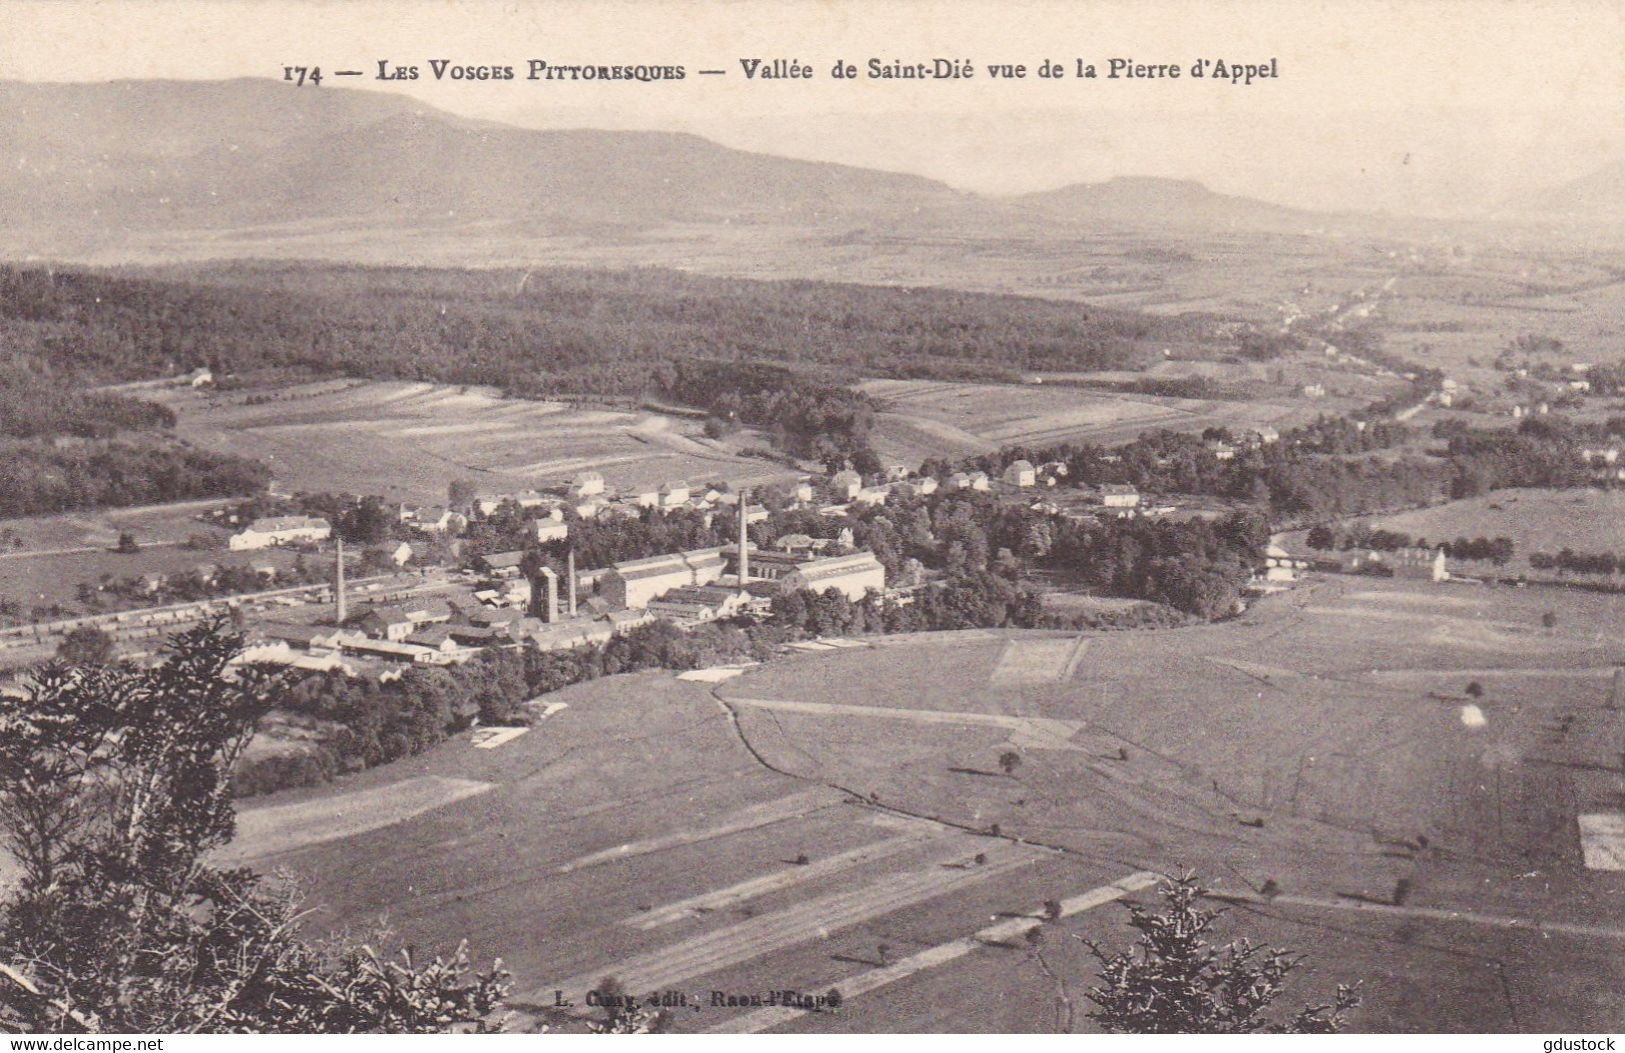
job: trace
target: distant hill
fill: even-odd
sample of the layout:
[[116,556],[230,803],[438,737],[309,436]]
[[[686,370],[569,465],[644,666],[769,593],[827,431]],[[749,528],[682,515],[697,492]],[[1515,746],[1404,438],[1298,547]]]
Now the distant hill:
[[874,246],[872,279],[930,284],[941,276],[999,290],[1010,286],[991,256],[979,271],[967,244],[1064,242],[1115,231],[1164,243],[1207,234],[1392,234],[1408,228],[1394,217],[1313,213],[1213,191],[1196,182],[1133,176],[1001,199],[963,192],[926,177],[741,151],[689,134],[648,131],[538,130],[460,117],[399,94],[332,87],[298,89],[268,78],[218,81],[129,81],[83,84],[0,83],[0,251],[23,258],[131,262],[270,256],[388,262],[501,264],[518,258],[689,266],[694,263],[737,272],[844,277],[854,249]]
[[1060,218],[1130,228],[1172,228],[1207,231],[1232,230],[1255,232],[1299,232],[1327,226],[1328,217],[1242,197],[1217,193],[1194,181],[1147,177],[1121,177],[1098,183],[1074,184],[1053,190],[1029,194],[1013,199],[1015,204]]
[[977,199],[925,178],[830,164],[790,160],[728,149],[695,136],[655,132],[537,131],[461,118],[398,95],[339,89],[296,90],[275,81],[247,79],[211,82],[147,81],[98,84],[0,84],[0,142],[16,144],[0,171],[0,221],[15,227],[63,226],[138,230],[157,227],[220,229],[308,220],[355,220],[369,225],[451,223],[490,219],[511,223],[632,225],[749,218],[858,223],[976,205]]
[[1618,161],[1576,179],[1508,199],[1504,204],[1505,212],[1543,215],[1579,219],[1625,219],[1625,161]]

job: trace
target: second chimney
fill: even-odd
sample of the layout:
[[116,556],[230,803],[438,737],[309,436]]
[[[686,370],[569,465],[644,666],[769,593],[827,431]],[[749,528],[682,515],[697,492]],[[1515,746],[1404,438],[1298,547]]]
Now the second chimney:
[[737,568],[738,574],[738,585],[743,589],[748,579],[748,533],[747,528],[748,506],[748,491],[741,489],[739,496],[739,555]]

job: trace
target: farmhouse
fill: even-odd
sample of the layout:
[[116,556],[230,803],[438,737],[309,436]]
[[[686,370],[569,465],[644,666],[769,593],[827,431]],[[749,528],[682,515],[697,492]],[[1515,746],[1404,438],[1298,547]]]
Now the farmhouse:
[[410,521],[415,528],[425,533],[438,534],[459,534],[466,530],[468,523],[467,517],[451,509],[438,506],[427,506],[410,511]]
[[533,526],[534,539],[539,543],[543,543],[566,540],[569,534],[569,528],[567,523],[550,519],[536,520]]
[[889,490],[884,487],[866,487],[859,490],[853,499],[856,504],[867,506],[877,506],[884,505],[889,495]]
[[1035,467],[1029,460],[1019,459],[1007,466],[1002,475],[1002,481],[1008,485],[1022,488],[1034,486],[1037,480]]
[[318,517],[295,516],[258,518],[242,531],[231,536],[227,546],[233,551],[253,550],[300,541],[319,541],[328,538],[331,533],[331,526],[326,519]]
[[658,503],[661,508],[672,508],[688,503],[690,496],[690,489],[688,483],[683,481],[667,482],[658,492]]
[[1112,508],[1132,509],[1138,506],[1140,502],[1140,494],[1134,486],[1127,484],[1104,484],[1099,487],[1098,495],[1100,503],[1105,507]]
[[605,491],[605,482],[603,476],[595,471],[589,471],[578,474],[569,487],[570,496],[577,499],[602,495]]
[[600,580],[599,591],[612,605],[624,608],[641,609],[648,607],[650,600],[672,589],[692,585],[708,585],[720,578],[726,569],[726,562],[720,548],[708,548],[616,563]]
[[862,477],[850,468],[836,473],[829,479],[826,489],[829,496],[836,501],[852,501],[863,488]]
[[512,496],[514,503],[523,509],[531,510],[548,504],[556,512],[556,506],[552,506],[550,497],[540,491],[532,489],[520,491]]

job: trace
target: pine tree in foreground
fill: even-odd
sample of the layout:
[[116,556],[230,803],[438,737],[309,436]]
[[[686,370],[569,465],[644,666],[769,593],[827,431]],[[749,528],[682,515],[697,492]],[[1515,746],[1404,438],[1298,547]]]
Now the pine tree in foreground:
[[297,889],[244,868],[221,869],[207,862],[210,853],[230,841],[236,827],[229,778],[277,684],[273,673],[233,665],[243,639],[218,622],[175,635],[167,658],[155,668],[52,663],[35,673],[23,699],[0,699],[0,847],[14,858],[19,876],[0,892],[0,1032],[219,1033],[223,1032],[416,1033],[487,1029],[508,983],[499,961],[487,973],[474,970],[465,949],[426,962],[337,939],[315,943],[300,936],[302,910]]
[[1305,1006],[1284,1021],[1266,1014],[1283,991],[1288,977],[1304,960],[1284,950],[1256,945],[1243,938],[1216,947],[1208,938],[1213,922],[1225,912],[1201,909],[1197,904],[1208,893],[1190,872],[1159,885],[1160,911],[1129,903],[1129,925],[1139,933],[1133,949],[1109,954],[1093,942],[1083,940],[1101,966],[1098,982],[1086,995],[1097,1007],[1086,1014],[1109,1032],[1155,1034],[1292,1033],[1333,1033],[1343,1028],[1345,1014],[1360,1004],[1355,986],[1340,984],[1332,1002]]

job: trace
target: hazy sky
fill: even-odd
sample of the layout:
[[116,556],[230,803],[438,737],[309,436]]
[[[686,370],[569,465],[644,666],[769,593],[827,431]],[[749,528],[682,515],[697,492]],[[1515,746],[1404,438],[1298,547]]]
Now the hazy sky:
[[[918,0],[733,0],[729,2],[474,2],[470,0],[196,0],[191,2],[4,0],[0,4],[0,78],[34,80],[278,76],[288,63],[368,70],[354,87],[407,91],[446,110],[540,127],[648,128],[692,131],[736,147],[924,174],[967,189],[1007,193],[1133,173],[1198,179],[1217,189],[1308,207],[1434,212],[1477,208],[1522,189],[1564,181],[1625,157],[1625,0],[1259,0],[1247,3],[1177,0],[970,3]],[[460,63],[641,63],[685,65],[691,76],[681,83],[435,82],[426,64],[433,57]],[[1114,56],[1147,63],[1278,60],[1281,78],[1244,87],[1198,80],[1041,80],[1032,73],[1044,58],[1104,64]],[[827,75],[837,58],[861,65],[869,59],[970,59],[979,68],[969,81],[835,81]],[[815,69],[812,81],[747,82],[739,58],[797,58]],[[419,65],[423,79],[404,85],[370,80],[379,60]],[[1000,83],[984,67],[995,62],[1026,63],[1028,80]],[[728,69],[722,77],[694,76],[701,67]]]

